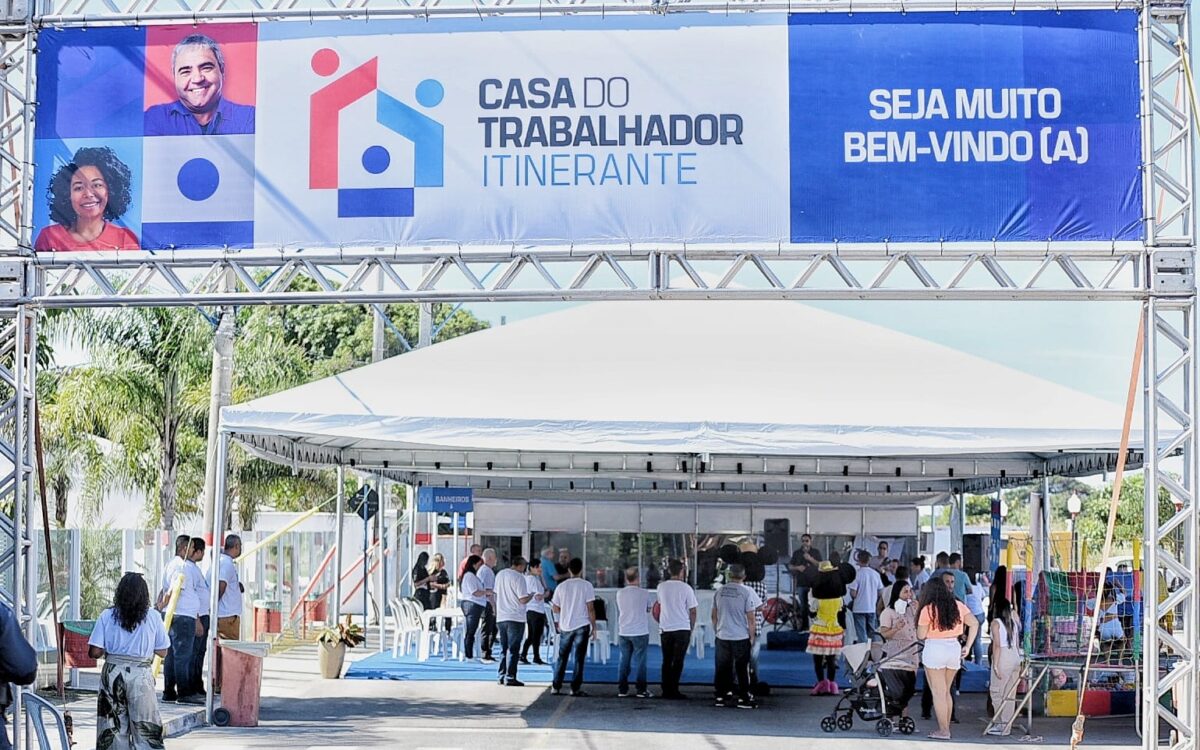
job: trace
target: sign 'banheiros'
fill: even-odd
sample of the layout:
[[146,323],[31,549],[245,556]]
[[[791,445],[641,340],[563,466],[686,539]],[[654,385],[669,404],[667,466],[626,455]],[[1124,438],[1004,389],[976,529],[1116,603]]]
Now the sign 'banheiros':
[[[570,243],[1136,240],[1143,236],[1136,11],[1106,11],[646,17],[504,18],[50,30],[39,35],[35,247],[40,250]],[[104,214],[104,233],[88,237],[79,222],[88,212]],[[87,199],[70,197],[77,172],[94,183]]]

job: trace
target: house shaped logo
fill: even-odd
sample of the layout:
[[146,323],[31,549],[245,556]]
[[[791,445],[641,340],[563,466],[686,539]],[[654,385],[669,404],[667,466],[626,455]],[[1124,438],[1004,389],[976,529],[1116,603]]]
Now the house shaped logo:
[[[444,180],[444,130],[441,123],[378,88],[378,58],[374,57],[356,68],[335,78],[311,95],[310,104],[309,188],[316,190],[337,190],[337,217],[342,218],[387,217],[410,217],[414,215],[414,196],[416,188],[442,188]],[[376,99],[376,120],[413,144],[414,157],[412,186],[353,188],[341,187],[338,170],[341,144],[339,118],[343,109],[373,94]],[[383,145],[371,145],[362,152],[361,161],[363,168],[371,174],[382,174],[391,165],[392,155]],[[421,106],[430,109],[440,104],[444,97],[443,85],[435,79],[424,79],[415,88],[415,100]],[[324,79],[336,75],[341,63],[338,54],[332,49],[324,48],[313,53],[311,64],[313,71]]]

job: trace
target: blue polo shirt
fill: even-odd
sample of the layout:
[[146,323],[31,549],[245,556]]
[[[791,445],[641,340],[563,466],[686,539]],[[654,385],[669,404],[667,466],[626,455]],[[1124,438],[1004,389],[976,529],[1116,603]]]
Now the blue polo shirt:
[[144,135],[149,136],[254,134],[255,130],[255,106],[238,104],[222,98],[217,107],[213,117],[206,128],[202,128],[193,114],[178,101],[155,105],[147,109],[144,116]]
[[542,556],[541,561],[541,569],[543,579],[547,592],[554,592],[558,584],[554,577],[556,574],[556,568],[553,560]]

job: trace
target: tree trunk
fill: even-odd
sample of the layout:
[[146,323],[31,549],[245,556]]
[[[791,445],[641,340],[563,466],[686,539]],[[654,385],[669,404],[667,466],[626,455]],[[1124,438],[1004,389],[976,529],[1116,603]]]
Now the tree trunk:
[[52,484],[52,492],[54,496],[55,504],[55,518],[59,528],[66,528],[68,512],[68,501],[69,485],[62,476],[54,480]]
[[164,380],[163,417],[161,464],[160,506],[163,525],[169,536],[173,536],[177,494],[177,477],[179,461],[177,438],[179,425],[179,415],[177,414],[178,376],[176,372],[169,372]]

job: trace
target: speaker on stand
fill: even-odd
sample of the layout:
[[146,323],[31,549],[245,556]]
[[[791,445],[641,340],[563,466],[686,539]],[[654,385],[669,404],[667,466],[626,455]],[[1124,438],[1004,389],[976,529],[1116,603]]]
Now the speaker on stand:
[[771,548],[784,557],[790,556],[790,520],[786,518],[778,519],[765,519],[763,532],[764,540],[764,545]]

